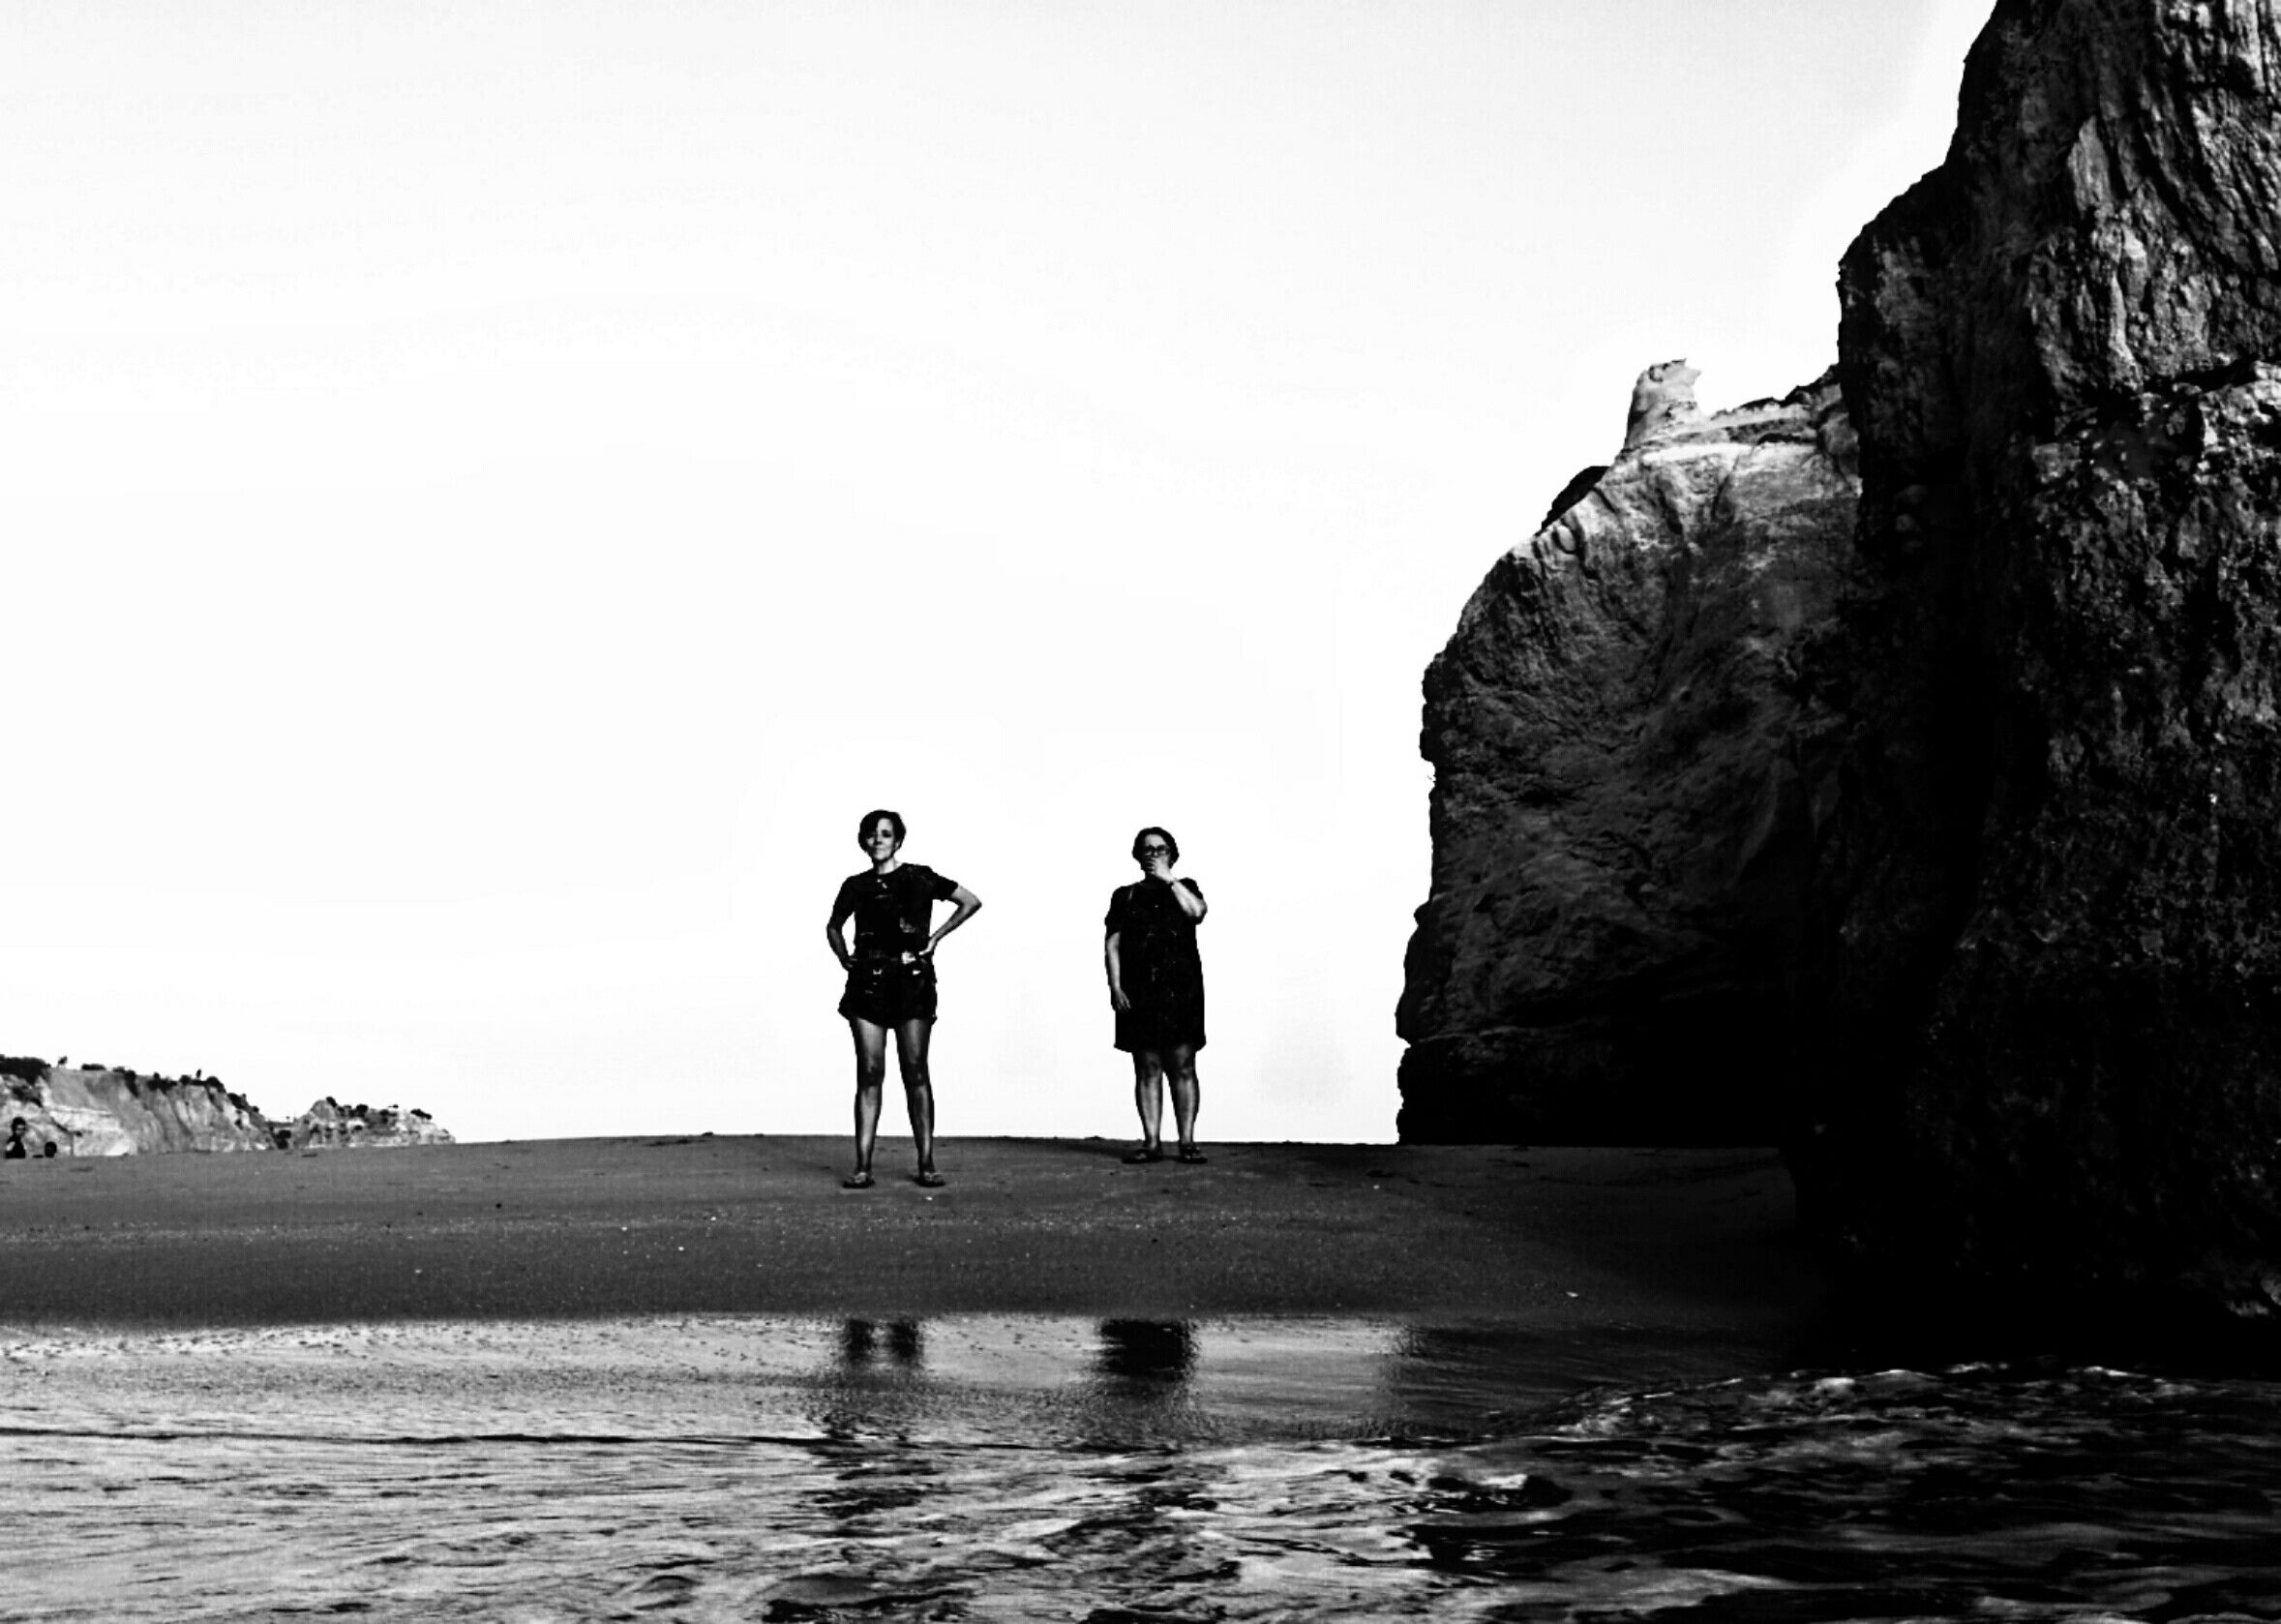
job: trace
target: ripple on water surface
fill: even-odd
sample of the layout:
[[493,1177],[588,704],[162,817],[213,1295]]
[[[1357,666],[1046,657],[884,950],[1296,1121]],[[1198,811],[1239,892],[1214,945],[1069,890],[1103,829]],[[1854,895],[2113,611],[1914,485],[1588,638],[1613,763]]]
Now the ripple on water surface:
[[[2281,1615],[2281,1390],[2266,1382],[2173,1380],[2104,1370],[1985,1369],[1704,1381],[1687,1350],[1559,1346],[1512,1329],[1424,1329],[1342,1322],[675,1320],[555,1325],[422,1325],[182,1335],[18,1337],[2,1344],[15,1397],[1,1506],[12,1531],[12,1618],[222,1619],[329,1611],[374,1617],[521,1619],[681,1618],[1211,1619],[1382,1617],[1426,1609],[1454,1618],[2267,1617]],[[1576,1396],[1591,1366],[1635,1379]]]

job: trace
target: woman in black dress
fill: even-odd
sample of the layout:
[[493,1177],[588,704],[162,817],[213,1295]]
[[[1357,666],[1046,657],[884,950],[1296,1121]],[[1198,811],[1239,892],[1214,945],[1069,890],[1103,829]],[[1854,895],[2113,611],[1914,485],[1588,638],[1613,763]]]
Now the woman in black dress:
[[[907,830],[899,813],[879,809],[864,816],[857,838],[873,861],[870,871],[850,877],[840,887],[826,927],[827,942],[849,977],[838,1010],[849,1021],[856,1053],[855,1168],[842,1184],[853,1190],[873,1187],[872,1159],[883,1097],[887,1033],[893,1033],[916,1153],[916,1184],[935,1188],[945,1184],[933,1161],[934,1109],[927,1049],[938,1004],[933,953],[941,939],[965,922],[982,905],[973,892],[920,864],[900,862],[897,855]],[[929,929],[935,901],[952,901],[956,911],[939,929]],[[852,916],[855,927],[852,950],[842,929]]]
[[1173,877],[1180,851],[1169,831],[1152,826],[1137,833],[1131,851],[1145,877],[1113,892],[1105,921],[1104,958],[1116,1025],[1115,1047],[1131,1054],[1143,1144],[1125,1158],[1127,1162],[1153,1162],[1163,1158],[1160,1135],[1163,1085],[1169,1078],[1178,1136],[1178,1160],[1193,1164],[1207,1160],[1193,1141],[1199,1096],[1194,1053],[1206,1044],[1203,981],[1195,931],[1208,911],[1201,889],[1193,881]]

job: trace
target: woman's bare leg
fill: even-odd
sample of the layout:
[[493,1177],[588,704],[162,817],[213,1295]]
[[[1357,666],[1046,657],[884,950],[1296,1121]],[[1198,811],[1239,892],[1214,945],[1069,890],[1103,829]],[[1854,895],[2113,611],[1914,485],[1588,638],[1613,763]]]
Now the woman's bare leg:
[[906,1094],[908,1111],[917,1158],[917,1171],[922,1174],[934,1171],[934,1108],[928,1054],[932,1021],[915,1018],[901,1023],[895,1028],[898,1063]]
[[848,1018],[855,1052],[856,1072],[855,1104],[855,1174],[862,1175],[870,1173],[883,1097],[886,1036],[885,1027],[852,1016]]
[[1135,1101],[1142,1128],[1145,1149],[1152,1151],[1159,1149],[1164,1068],[1160,1057],[1155,1050],[1135,1049],[1131,1055],[1135,1078]]
[[1195,1051],[1191,1045],[1180,1044],[1172,1048],[1165,1056],[1164,1070],[1169,1080],[1179,1144],[1183,1150],[1193,1150],[1195,1141],[1195,1125],[1200,1103],[1200,1087],[1195,1067]]

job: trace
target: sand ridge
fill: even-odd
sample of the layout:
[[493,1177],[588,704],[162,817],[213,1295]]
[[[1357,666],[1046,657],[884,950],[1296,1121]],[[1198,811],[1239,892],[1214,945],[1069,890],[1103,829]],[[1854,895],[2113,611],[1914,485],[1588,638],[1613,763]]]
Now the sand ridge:
[[874,1190],[843,1191],[844,1139],[802,1136],[670,1136],[480,1143],[311,1154],[154,1157],[7,1164],[0,1198],[13,1239],[0,1252],[0,1325],[208,1326],[697,1312],[807,1313],[1348,1314],[1698,1329],[1780,1339],[1814,1314],[1826,1283],[1797,1239],[1787,1178],[1771,1151],[1213,1144],[1209,1166],[1123,1165],[1118,1140],[945,1139],[939,1151],[948,1188],[920,1190],[884,1142]]

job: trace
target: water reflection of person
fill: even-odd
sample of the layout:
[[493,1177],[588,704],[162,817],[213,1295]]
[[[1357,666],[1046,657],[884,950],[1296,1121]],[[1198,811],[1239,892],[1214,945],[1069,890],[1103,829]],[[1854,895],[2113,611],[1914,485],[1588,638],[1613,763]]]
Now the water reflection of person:
[[[877,1356],[881,1328],[870,1319],[852,1318],[842,1322],[840,1341],[841,1364],[853,1369],[871,1365]],[[923,1361],[923,1336],[918,1322],[908,1319],[899,1319],[886,1324],[885,1335],[887,1357],[897,1366],[916,1368]]]
[[1149,827],[1135,836],[1131,855],[1142,867],[1144,879],[1114,891],[1104,922],[1104,959],[1115,1022],[1115,1047],[1131,1055],[1143,1143],[1123,1158],[1129,1163],[1162,1160],[1160,1127],[1164,1083],[1170,1081],[1181,1162],[1201,1163],[1207,1159],[1193,1141],[1200,1096],[1194,1055],[1206,1043],[1204,985],[1195,934],[1208,910],[1200,886],[1173,875],[1180,855],[1176,839],[1162,827]]
[[1100,1345],[1095,1356],[1095,1370],[1119,1383],[1149,1391],[1175,1388],[1186,1383],[1195,1363],[1195,1336],[1188,1323],[1112,1318],[1099,1323]]
[[926,1451],[875,1448],[880,1436],[900,1437],[930,1411],[930,1385],[924,1379],[924,1329],[921,1322],[906,1318],[884,1322],[853,1317],[840,1321],[836,1381],[823,1390],[815,1420],[827,1440],[855,1447],[824,1458],[840,1465],[829,1484],[808,1497],[819,1514],[840,1524],[850,1536],[873,1537],[872,1518],[905,1512],[927,1496],[941,1468]]
[[[849,1021],[855,1051],[855,1170],[843,1183],[850,1189],[869,1188],[874,1183],[871,1166],[884,1089],[886,1036],[893,1032],[916,1155],[915,1183],[935,1188],[945,1183],[934,1165],[934,1109],[928,1050],[938,999],[933,954],[942,938],[964,923],[982,904],[974,893],[924,865],[898,860],[907,828],[899,813],[882,809],[864,815],[857,839],[872,859],[871,871],[850,877],[839,888],[826,928],[827,943],[849,977],[837,1011]],[[952,901],[956,909],[939,929],[929,930],[934,902]],[[852,951],[842,932],[851,916],[855,920]]]
[[1192,1327],[1186,1322],[1109,1318],[1098,1323],[1098,1344],[1093,1352],[1085,1416],[1093,1431],[1105,1438],[1128,1439],[1152,1435],[1185,1435],[1203,1419],[1192,1411],[1191,1380],[1196,1364],[1197,1340]]

